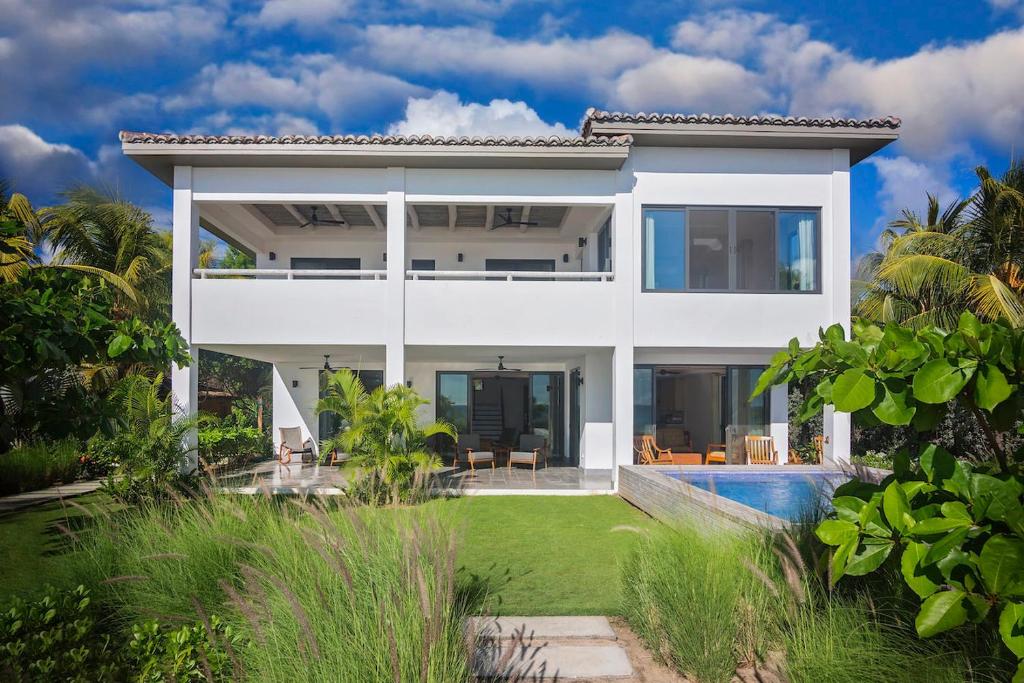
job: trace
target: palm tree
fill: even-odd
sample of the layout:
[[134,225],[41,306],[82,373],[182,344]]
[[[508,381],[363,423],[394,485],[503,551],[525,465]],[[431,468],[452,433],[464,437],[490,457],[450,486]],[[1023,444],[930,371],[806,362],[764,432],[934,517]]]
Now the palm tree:
[[40,210],[39,218],[45,237],[54,250],[54,264],[86,265],[112,273],[120,278],[137,293],[135,299],[121,302],[124,307],[149,312],[167,304],[170,295],[169,274],[171,266],[171,253],[168,242],[155,230],[149,213],[110,192],[81,185],[66,192],[64,204]]
[[0,282],[15,283],[23,273],[32,268],[64,268],[96,276],[119,289],[130,302],[138,301],[138,291],[122,277],[94,264],[80,263],[44,263],[36,248],[47,239],[47,228],[26,197],[18,193],[8,194],[8,185],[0,179]]
[[1024,279],[1021,269],[1024,264],[1024,165],[1015,162],[1001,179],[994,179],[983,166],[976,170],[980,183],[979,190],[968,199],[951,201],[943,210],[935,197],[928,194],[928,211],[923,221],[914,211],[904,210],[881,236],[882,248],[861,258],[854,283],[854,314],[885,322],[893,321],[915,327],[933,324],[943,327],[955,326],[960,313],[968,309],[983,319],[1007,318],[1015,327],[1024,324]]
[[418,472],[439,466],[439,458],[428,450],[427,439],[438,434],[445,434],[454,440],[457,436],[455,428],[445,421],[436,421],[426,425],[419,425],[417,409],[428,402],[411,389],[401,385],[379,387],[368,393],[355,373],[349,369],[344,368],[327,375],[325,396],[317,402],[316,413],[335,413],[341,420],[341,428],[336,436],[323,440],[320,452],[328,452],[335,448],[352,456],[352,460],[360,467],[378,472],[386,485],[402,488],[409,484]]

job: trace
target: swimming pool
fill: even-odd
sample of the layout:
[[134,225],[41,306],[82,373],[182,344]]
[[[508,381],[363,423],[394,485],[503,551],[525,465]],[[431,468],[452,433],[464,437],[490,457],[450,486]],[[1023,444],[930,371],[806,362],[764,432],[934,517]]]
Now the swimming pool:
[[805,472],[771,471],[711,471],[704,469],[695,471],[663,471],[661,474],[729,499],[769,515],[789,521],[797,521],[818,506],[828,506],[831,494],[835,487],[849,480],[849,476],[836,472],[809,471]]

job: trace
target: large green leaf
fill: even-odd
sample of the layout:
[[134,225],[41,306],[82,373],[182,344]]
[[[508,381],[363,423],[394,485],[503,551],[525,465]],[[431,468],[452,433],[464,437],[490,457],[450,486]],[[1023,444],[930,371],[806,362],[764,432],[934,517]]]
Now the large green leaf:
[[1004,374],[996,365],[986,364],[979,368],[975,380],[975,402],[980,408],[991,411],[999,404],[1008,398],[1012,394],[1012,389]]
[[912,384],[914,396],[917,400],[925,403],[936,404],[946,403],[952,399],[963,389],[973,372],[973,367],[963,368],[950,362],[943,358],[927,362],[915,373]]
[[116,358],[128,350],[132,346],[133,342],[132,338],[123,334],[118,334],[112,339],[108,345],[107,353],[110,358]]
[[931,517],[918,522],[912,527],[908,528],[906,534],[918,538],[948,533],[953,530],[970,527],[971,523],[967,520],[956,518],[951,519],[939,517]]
[[891,553],[895,545],[894,541],[883,539],[870,539],[864,543],[863,549],[851,555],[846,566],[846,573],[855,576],[865,575],[877,569],[881,566]]
[[836,410],[851,413],[871,405],[875,399],[876,391],[876,381],[859,368],[854,368],[845,371],[835,380],[832,390],[832,399]]
[[886,519],[891,527],[899,532],[903,532],[907,525],[905,515],[909,517],[910,507],[905,491],[898,482],[892,482],[886,488],[883,497],[883,509]]
[[884,423],[900,426],[910,424],[916,411],[916,407],[911,401],[910,393],[905,383],[897,380],[890,380],[881,384],[883,392],[882,399],[873,407],[872,412]]
[[[931,595],[937,590],[942,577],[937,575],[936,569],[924,566],[923,562],[929,548],[925,543],[909,542],[905,548],[901,560],[901,569],[905,582],[920,598],[924,599]],[[937,581],[932,580],[929,575],[933,576]]]
[[962,625],[967,619],[967,611],[964,605],[964,592],[955,589],[934,593],[925,600],[915,621],[915,625],[919,636],[926,638]]
[[982,579],[989,592],[993,594],[1000,594],[1007,586],[1016,581],[1024,570],[1024,541],[1004,535],[992,535],[985,544],[979,556],[979,566]]
[[1020,659],[1024,659],[1024,604],[1015,602],[1007,602],[1000,615],[999,624],[999,632],[1004,643],[1010,651]]
[[834,546],[839,546],[847,542],[851,539],[856,539],[858,535],[858,526],[852,522],[841,520],[824,520],[817,528],[815,532],[819,539],[827,545]]

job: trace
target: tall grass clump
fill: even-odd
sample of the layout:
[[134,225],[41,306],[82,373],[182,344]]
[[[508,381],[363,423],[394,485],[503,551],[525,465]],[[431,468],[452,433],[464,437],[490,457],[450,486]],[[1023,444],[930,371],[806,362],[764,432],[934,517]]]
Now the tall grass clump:
[[457,583],[455,567],[456,539],[447,521],[427,509],[354,508],[320,502],[212,495],[165,504],[101,521],[99,530],[81,539],[80,574],[89,575],[102,592],[99,598],[114,608],[113,618],[124,625],[142,618],[189,622],[215,615],[232,623],[248,644],[234,648],[239,678],[273,681],[416,681],[444,683],[469,680],[469,650],[462,629],[462,619],[473,607]]
[[17,447],[6,453],[0,455],[0,496],[36,490],[56,484],[73,482],[79,475],[81,471],[79,443],[72,438],[55,442],[38,442]]
[[757,539],[739,534],[705,535],[688,527],[659,530],[641,542],[623,565],[623,594],[624,615],[632,627],[661,660],[687,675],[708,683],[731,680],[740,660],[752,660],[764,651],[766,634],[759,627],[767,621],[766,613],[769,609],[765,586],[756,580],[746,566],[749,557],[759,557],[764,551]]

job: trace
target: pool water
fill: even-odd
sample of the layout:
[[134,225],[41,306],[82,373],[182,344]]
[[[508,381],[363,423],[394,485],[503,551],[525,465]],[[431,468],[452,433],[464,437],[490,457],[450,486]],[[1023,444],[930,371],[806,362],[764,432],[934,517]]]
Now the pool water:
[[695,471],[691,472],[664,472],[669,476],[763,512],[790,521],[796,521],[818,508],[828,508],[832,491],[850,478],[839,473],[825,472],[726,472]]

